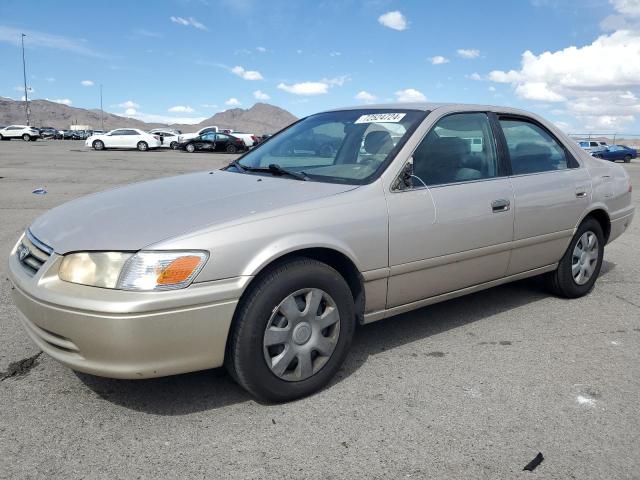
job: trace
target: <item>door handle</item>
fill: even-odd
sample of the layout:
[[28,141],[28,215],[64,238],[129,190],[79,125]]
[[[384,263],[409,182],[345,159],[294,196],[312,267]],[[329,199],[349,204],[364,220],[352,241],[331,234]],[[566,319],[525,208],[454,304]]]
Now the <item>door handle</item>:
[[587,196],[587,194],[586,190],[577,189],[575,193],[576,197],[579,198],[583,198]]
[[507,199],[498,199],[493,201],[492,201],[491,205],[493,213],[504,212],[509,210],[510,208],[510,201]]

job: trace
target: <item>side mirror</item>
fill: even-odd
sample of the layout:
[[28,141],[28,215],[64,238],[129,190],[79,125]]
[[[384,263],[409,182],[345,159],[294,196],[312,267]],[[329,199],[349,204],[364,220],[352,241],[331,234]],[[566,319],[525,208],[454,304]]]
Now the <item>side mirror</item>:
[[402,189],[408,189],[413,188],[413,157],[404,165],[401,175]]

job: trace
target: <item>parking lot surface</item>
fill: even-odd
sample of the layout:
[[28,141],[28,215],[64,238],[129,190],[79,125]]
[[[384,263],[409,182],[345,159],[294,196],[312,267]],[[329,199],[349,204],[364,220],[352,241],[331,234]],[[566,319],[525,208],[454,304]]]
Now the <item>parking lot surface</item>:
[[[345,365],[328,388],[308,398],[284,405],[261,405],[236,385],[222,369],[151,380],[127,381],[100,378],[73,372],[38,351],[21,327],[6,278],[6,258],[18,237],[40,213],[74,198],[122,184],[223,166],[235,156],[168,151],[87,151],[79,141],[1,142],[0,148],[0,478],[318,478],[638,478],[640,474],[640,258],[640,222],[638,218],[627,233],[606,248],[601,276],[593,292],[583,299],[567,300],[551,297],[535,279],[502,286],[361,327]],[[635,205],[640,194],[640,163],[625,165],[633,179]],[[521,471],[540,451],[546,458],[533,473]],[[48,191],[45,195],[32,194],[37,187]]]

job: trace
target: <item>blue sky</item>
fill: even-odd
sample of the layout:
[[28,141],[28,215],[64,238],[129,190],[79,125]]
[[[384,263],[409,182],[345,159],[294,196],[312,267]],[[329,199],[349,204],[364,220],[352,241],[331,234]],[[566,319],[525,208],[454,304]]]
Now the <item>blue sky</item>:
[[4,0],[0,1],[0,95],[20,100],[22,79],[20,32],[26,33],[27,76],[32,98],[46,98],[85,108],[99,107],[99,84],[103,84],[105,110],[151,121],[195,122],[232,106],[247,108],[259,100],[278,105],[299,116],[338,106],[400,100],[422,100],[501,104],[534,110],[570,131],[623,131],[640,133],[640,0],[525,0],[477,1],[307,0],[225,0],[111,1],[100,4],[69,2],[41,2],[25,11],[24,1]]

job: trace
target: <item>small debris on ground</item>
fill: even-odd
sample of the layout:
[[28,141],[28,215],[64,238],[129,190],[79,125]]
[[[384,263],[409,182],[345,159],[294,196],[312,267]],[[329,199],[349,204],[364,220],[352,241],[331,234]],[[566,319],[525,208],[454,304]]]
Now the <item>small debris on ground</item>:
[[536,469],[542,462],[544,459],[543,455],[540,451],[534,458],[533,460],[526,465],[523,469],[523,471],[532,471]]
[[47,194],[47,191],[43,188],[41,187],[36,189],[31,193],[38,195],[43,195]]

